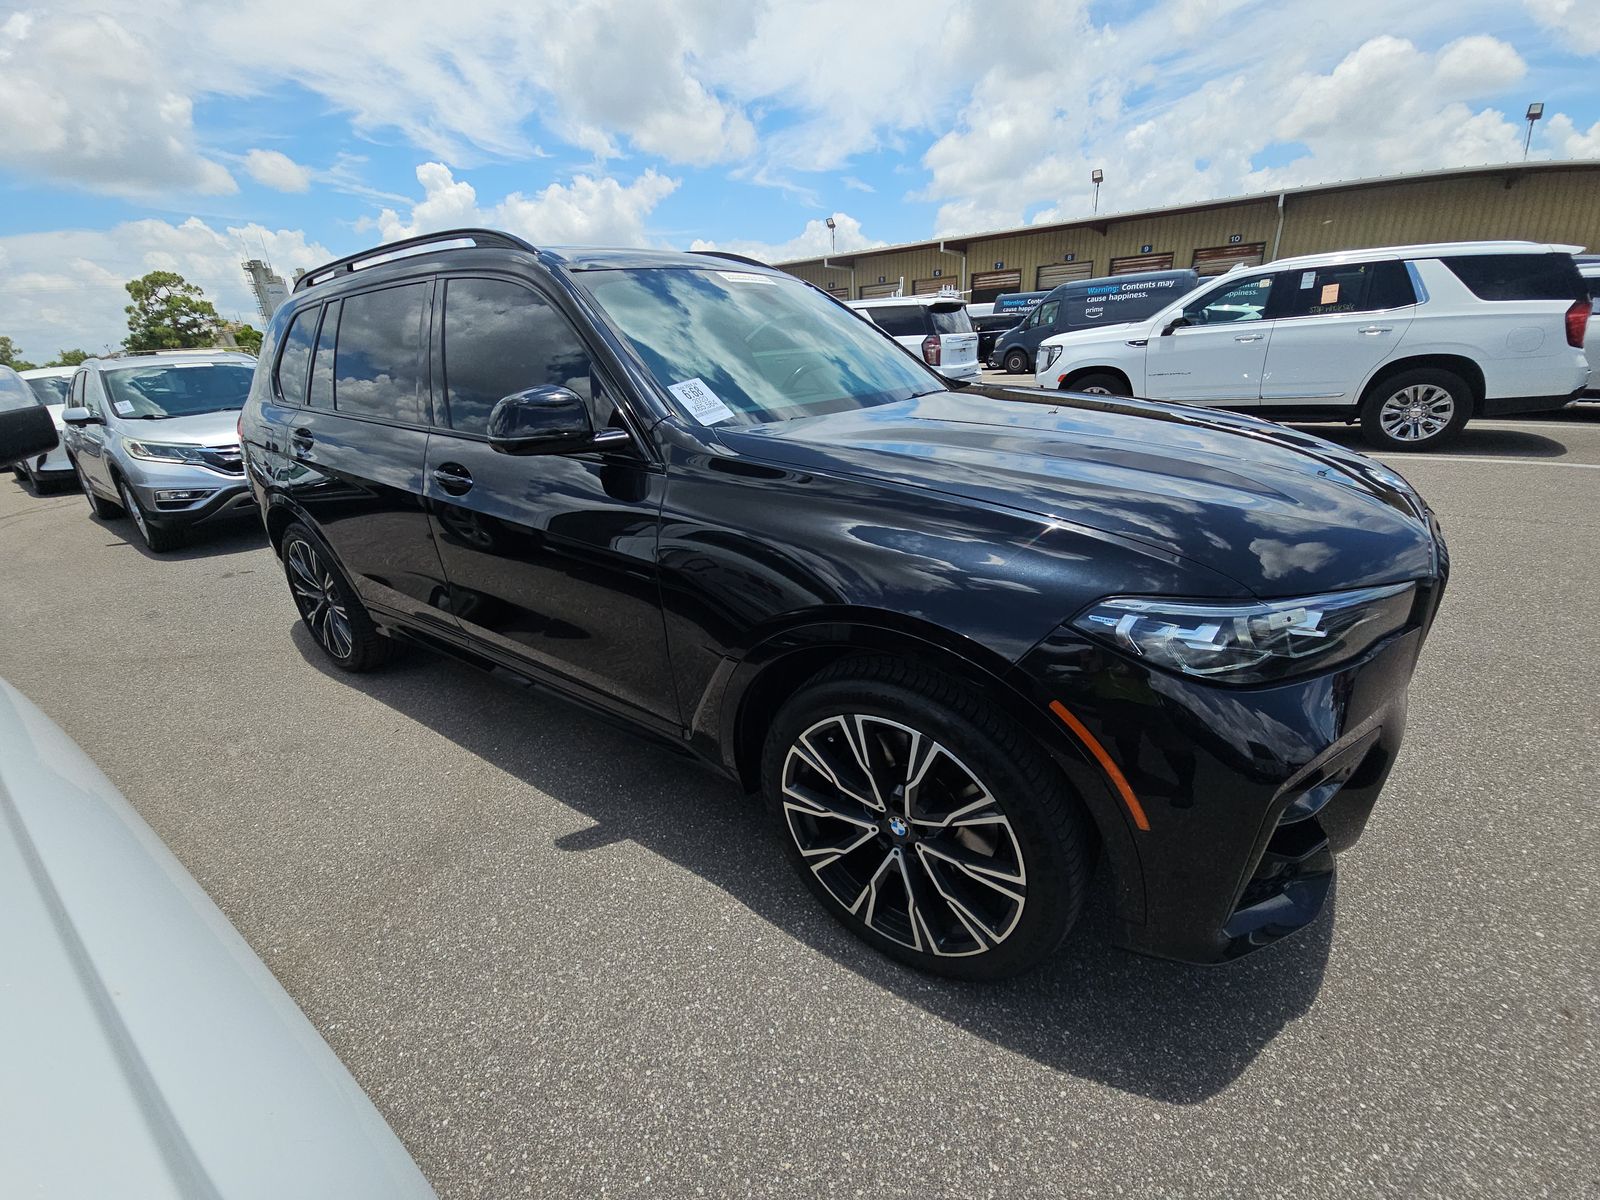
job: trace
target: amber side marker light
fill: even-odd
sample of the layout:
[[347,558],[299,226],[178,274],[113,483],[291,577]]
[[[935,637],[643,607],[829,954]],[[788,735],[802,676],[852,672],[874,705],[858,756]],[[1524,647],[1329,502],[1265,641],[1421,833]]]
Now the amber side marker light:
[[1049,706],[1052,712],[1064,723],[1092,754],[1113,784],[1139,830],[1147,831],[1151,828],[1142,806],[1125,777],[1103,746],[1075,715],[1058,700],[1052,700]]

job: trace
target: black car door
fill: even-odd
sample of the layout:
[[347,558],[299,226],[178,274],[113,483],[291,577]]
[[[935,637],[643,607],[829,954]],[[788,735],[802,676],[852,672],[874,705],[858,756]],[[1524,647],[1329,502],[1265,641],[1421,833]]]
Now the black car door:
[[[662,622],[656,556],[665,473],[648,456],[581,336],[552,301],[524,282],[481,276],[454,276],[441,280],[443,318],[436,335],[438,420],[428,446],[425,485],[454,612],[463,629],[493,652],[583,697],[677,729],[680,723]],[[488,415],[498,400],[511,393],[546,384],[566,386],[589,402],[596,428],[629,428],[635,439],[614,450],[520,456],[496,452],[486,439]]]
[[348,293],[323,305],[304,406],[285,407],[281,439],[291,465],[280,485],[313,519],[365,601],[422,623],[455,628],[448,615],[444,576],[424,504],[423,472],[430,417],[429,363],[434,283],[430,277],[361,292]]

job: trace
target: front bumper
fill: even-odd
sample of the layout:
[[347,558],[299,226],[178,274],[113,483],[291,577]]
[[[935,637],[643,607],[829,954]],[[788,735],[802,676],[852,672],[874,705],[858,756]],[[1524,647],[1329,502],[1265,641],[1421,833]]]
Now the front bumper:
[[[145,482],[132,485],[150,523],[166,528],[188,528],[208,521],[255,515],[257,510],[254,496],[244,480],[212,475],[209,479],[197,480],[191,476],[183,479],[168,478],[154,483]],[[198,492],[205,494],[195,499],[167,499],[171,492]]]
[[1359,838],[1397,755],[1405,723],[1407,687],[1442,592],[1444,578],[1422,582],[1410,625],[1354,661],[1322,674],[1267,687],[1225,688],[1166,673],[1116,654],[1064,627],[1018,663],[1042,703],[1058,698],[1122,774],[1149,828],[1139,828],[1130,806],[1080,737],[1063,724],[1058,754],[1097,818],[1115,879],[1119,942],[1138,952],[1210,964],[1241,956],[1308,925],[1319,915],[1333,880],[1335,854]]

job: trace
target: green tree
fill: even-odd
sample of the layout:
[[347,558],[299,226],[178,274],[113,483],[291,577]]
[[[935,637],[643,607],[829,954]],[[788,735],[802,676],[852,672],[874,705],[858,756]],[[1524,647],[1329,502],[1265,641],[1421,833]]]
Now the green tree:
[[242,324],[232,329],[233,336],[241,351],[254,355],[259,356],[263,340],[263,333],[248,324]]
[[18,371],[34,369],[34,364],[18,357],[13,340],[8,336],[0,334],[0,364]]
[[123,344],[128,350],[153,350],[209,347],[214,344],[221,322],[219,315],[198,286],[189,283],[175,272],[154,271],[125,285],[135,303],[125,306],[130,330]]
[[63,349],[58,351],[58,355],[56,359],[45,365],[50,366],[75,366],[80,364],[90,357],[89,353],[80,349]]

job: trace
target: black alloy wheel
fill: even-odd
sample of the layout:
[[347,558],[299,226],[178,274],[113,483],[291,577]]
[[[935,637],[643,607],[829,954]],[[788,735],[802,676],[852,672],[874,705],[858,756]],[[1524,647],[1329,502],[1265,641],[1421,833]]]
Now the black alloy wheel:
[[1030,357],[1024,350],[1014,349],[1007,352],[1004,361],[1004,371],[1009,374],[1022,374],[1029,373],[1032,363]]

